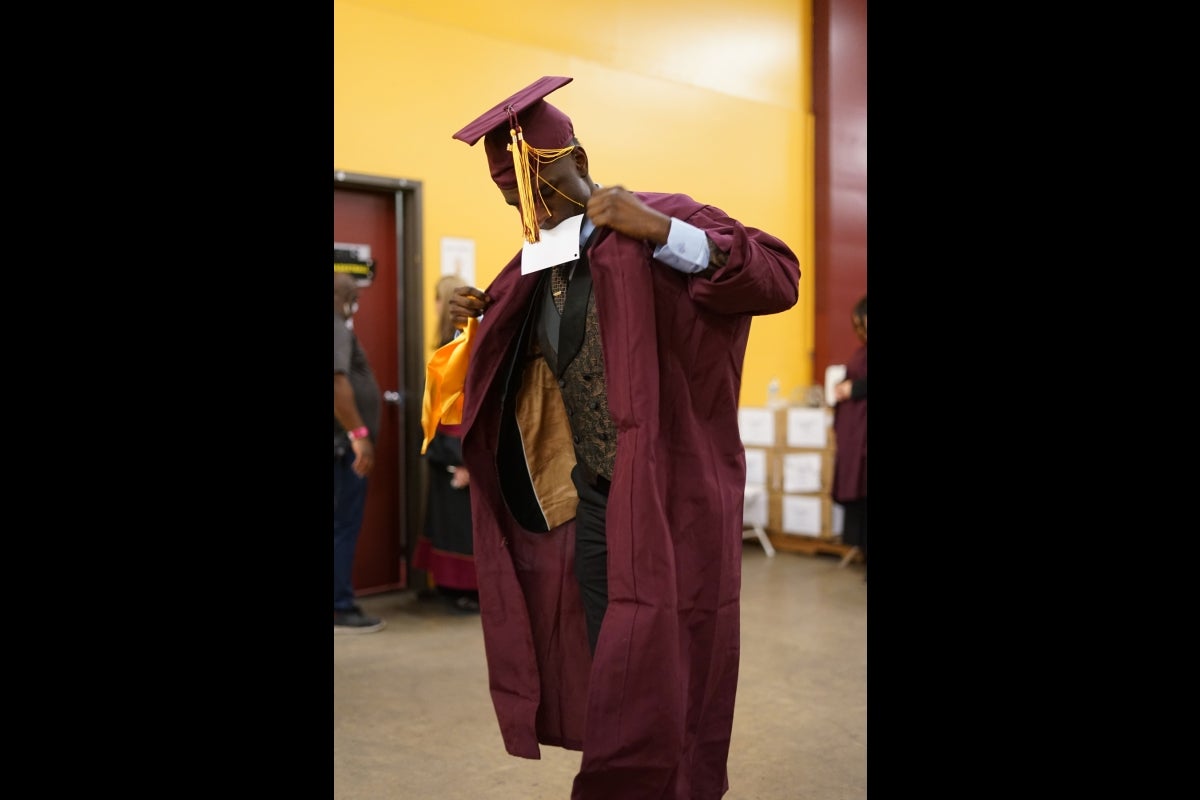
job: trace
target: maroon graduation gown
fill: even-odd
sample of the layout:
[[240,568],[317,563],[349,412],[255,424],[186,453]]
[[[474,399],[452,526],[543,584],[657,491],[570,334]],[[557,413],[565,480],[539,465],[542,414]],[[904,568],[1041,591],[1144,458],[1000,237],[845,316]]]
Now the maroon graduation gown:
[[[831,491],[832,500],[842,503],[867,498],[867,395],[839,401],[835,407],[834,429],[836,445],[835,468]],[[850,358],[846,366],[846,380],[856,381],[867,377],[867,345],[861,345]]]
[[745,463],[737,419],[741,374],[751,317],[789,310],[798,300],[799,260],[782,241],[683,195],[636,193],[649,206],[699,227],[730,258],[710,277],[690,277],[652,259],[653,245],[602,229],[588,253],[606,369],[609,408],[618,432],[617,454],[607,508],[609,603],[594,657],[590,656],[579,587],[573,573],[574,519],[546,533],[532,533],[516,524],[501,495],[496,468],[502,387],[539,275],[521,276],[519,252],[487,289],[494,301],[473,336],[461,427],[465,462],[472,475],[471,498],[482,623],[491,694],[506,750],[517,757],[540,758],[539,743],[583,751],[571,800],[707,800],[721,797],[728,789],[726,768],[739,666],[741,550]]

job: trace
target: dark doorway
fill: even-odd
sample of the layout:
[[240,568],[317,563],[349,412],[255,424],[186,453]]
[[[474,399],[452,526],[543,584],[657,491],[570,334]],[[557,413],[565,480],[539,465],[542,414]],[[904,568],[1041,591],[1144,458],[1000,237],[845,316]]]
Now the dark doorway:
[[368,247],[375,264],[371,284],[359,291],[359,309],[354,318],[355,332],[367,354],[384,395],[383,413],[376,447],[377,465],[369,480],[365,514],[352,577],[357,594],[364,595],[409,588],[409,566],[423,509],[423,484],[419,461],[420,417],[425,361],[422,345],[424,329],[420,183],[409,180],[334,171],[334,242]]

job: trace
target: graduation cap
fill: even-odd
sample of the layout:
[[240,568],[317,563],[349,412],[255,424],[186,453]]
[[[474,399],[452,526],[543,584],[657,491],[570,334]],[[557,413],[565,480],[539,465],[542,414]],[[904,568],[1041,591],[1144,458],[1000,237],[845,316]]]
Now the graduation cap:
[[517,187],[525,240],[532,243],[540,240],[534,202],[540,196],[536,187],[539,167],[568,154],[573,148],[574,131],[570,117],[543,99],[550,93],[572,81],[571,77],[545,76],[502,101],[455,133],[452,137],[473,146],[482,137],[493,181],[504,191]]

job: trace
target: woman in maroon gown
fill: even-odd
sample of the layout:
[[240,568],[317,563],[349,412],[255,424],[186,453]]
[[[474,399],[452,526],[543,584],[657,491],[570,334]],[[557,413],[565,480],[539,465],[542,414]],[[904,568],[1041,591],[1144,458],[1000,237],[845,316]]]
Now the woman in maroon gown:
[[836,400],[834,426],[836,442],[835,470],[831,493],[832,499],[844,507],[842,542],[858,548],[865,563],[867,555],[867,298],[865,294],[853,309],[852,324],[861,344],[848,361],[845,379],[835,387]]

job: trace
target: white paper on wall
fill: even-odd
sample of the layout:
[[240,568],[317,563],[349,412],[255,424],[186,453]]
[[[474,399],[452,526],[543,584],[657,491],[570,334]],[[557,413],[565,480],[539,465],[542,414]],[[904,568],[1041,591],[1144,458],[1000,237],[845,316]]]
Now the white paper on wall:
[[470,286],[475,286],[475,262],[476,258],[475,241],[469,238],[455,237],[441,237],[441,254],[440,275],[458,275]]
[[835,502],[832,504],[831,535],[842,535],[844,528],[844,506]]

